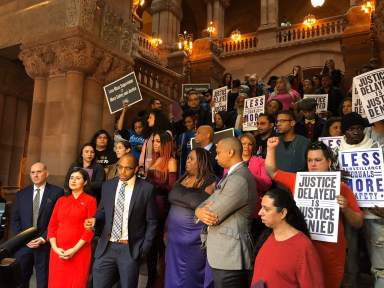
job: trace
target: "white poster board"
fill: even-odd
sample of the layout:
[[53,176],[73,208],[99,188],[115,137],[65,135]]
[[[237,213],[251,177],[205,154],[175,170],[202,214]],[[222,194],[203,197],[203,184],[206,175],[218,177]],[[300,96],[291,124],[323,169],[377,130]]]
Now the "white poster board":
[[312,98],[316,100],[317,104],[316,109],[316,113],[318,114],[322,112],[326,112],[328,108],[328,94],[305,94],[303,98],[304,99],[308,98]]
[[214,118],[215,114],[221,111],[227,111],[227,105],[228,91],[227,86],[222,87],[217,89],[214,89],[212,95],[212,100],[214,104],[213,103],[212,112],[212,123],[214,123]]
[[353,83],[357,90],[359,97],[362,102],[369,123],[373,123],[384,119],[384,68],[380,68],[375,70],[364,73],[353,78]]
[[333,149],[339,147],[342,139],[343,139],[343,136],[335,136],[333,137],[319,137],[318,140],[322,142],[328,146],[329,148]]
[[364,149],[343,151],[339,151],[339,159],[340,169],[347,171],[349,175],[347,183],[352,190],[360,207],[373,207],[375,206],[384,207],[384,186],[383,177],[384,169],[382,148],[372,148],[370,149]]
[[250,98],[244,100],[243,124],[243,131],[250,131],[257,130],[257,122],[259,114],[264,113],[265,105],[265,95],[264,95],[256,97]]
[[363,106],[362,102],[359,97],[358,92],[355,86],[354,82],[353,81],[352,88],[352,111],[357,113],[361,115],[364,118],[366,118],[366,115]]
[[340,195],[340,180],[341,182],[340,172],[298,172],[296,178],[296,182],[294,198],[296,202],[296,204],[304,215],[312,239],[320,241],[336,243],[338,236],[339,210],[340,211],[336,196]]

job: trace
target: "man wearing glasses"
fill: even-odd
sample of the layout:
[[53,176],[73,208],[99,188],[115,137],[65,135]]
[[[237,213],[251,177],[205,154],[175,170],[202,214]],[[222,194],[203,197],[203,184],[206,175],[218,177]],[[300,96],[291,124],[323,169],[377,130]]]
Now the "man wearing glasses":
[[277,168],[284,171],[293,172],[305,171],[306,167],[306,161],[305,156],[307,148],[310,142],[308,139],[303,136],[295,134],[295,126],[296,122],[294,116],[292,112],[287,110],[278,112],[276,119],[276,125],[279,135],[279,143],[276,149]]

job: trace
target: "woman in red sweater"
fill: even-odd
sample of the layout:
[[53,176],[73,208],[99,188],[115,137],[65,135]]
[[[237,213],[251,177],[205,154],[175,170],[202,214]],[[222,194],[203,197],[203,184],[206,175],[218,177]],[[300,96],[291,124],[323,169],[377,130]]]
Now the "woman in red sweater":
[[[343,221],[347,221],[353,228],[360,228],[363,224],[363,215],[359,208],[356,198],[351,190],[345,183],[341,182],[340,194],[337,198],[337,202],[340,207],[340,215],[344,217],[339,217],[338,238],[337,243],[324,242],[320,241],[313,241],[321,260],[324,273],[325,286],[328,288],[339,288],[343,277],[346,252],[346,242],[344,234],[344,228]],[[279,170],[276,168],[276,155],[275,151],[280,139],[276,137],[272,137],[268,139],[267,145],[266,166],[267,172],[271,178],[279,184],[288,188],[293,195],[295,191],[296,174]],[[309,172],[324,172],[329,171],[332,166],[332,152],[323,142],[315,142],[308,147],[307,152],[307,167]]]
[[320,259],[314,246],[309,238],[309,234],[304,217],[289,192],[278,188],[267,191],[262,200],[262,207],[259,213],[264,224],[269,228],[263,234],[257,246],[262,246],[258,252],[255,262],[254,271],[252,281],[252,287],[258,287],[263,284],[269,288],[298,288],[311,287],[324,288],[323,276]]

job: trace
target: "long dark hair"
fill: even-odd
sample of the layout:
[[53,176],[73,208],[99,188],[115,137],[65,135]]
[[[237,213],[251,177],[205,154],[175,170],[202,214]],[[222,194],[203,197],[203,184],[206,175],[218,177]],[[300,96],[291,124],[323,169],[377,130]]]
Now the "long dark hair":
[[[93,144],[88,142],[88,143],[83,144],[81,147],[79,155],[77,159],[76,165],[80,167],[83,167],[83,158],[82,154],[85,147],[89,146],[93,148],[94,152],[96,151],[95,146],[93,146]],[[93,165],[95,163],[96,159],[96,154],[93,160],[92,159],[91,165]]]
[[[153,114],[155,119],[154,122],[154,126],[149,128],[153,134],[154,133],[159,131],[163,131],[170,130],[170,122],[166,115],[162,112],[157,110],[151,110],[149,114]],[[147,134],[150,135],[151,133]]]
[[103,129],[99,130],[93,135],[93,136],[91,140],[91,144],[94,148],[96,152],[96,141],[97,137],[103,134],[105,134],[106,135],[108,140],[107,141],[107,145],[106,150],[109,151],[113,151],[113,141],[111,137],[107,131]]
[[[304,216],[300,210],[297,206],[295,201],[292,196],[291,192],[285,189],[279,188],[274,188],[268,191],[267,191],[264,197],[267,196],[273,200],[273,204],[276,208],[279,213],[286,208],[287,212],[285,219],[286,222],[291,226],[305,234],[308,237],[310,237],[309,231],[306,224]],[[256,245],[256,251],[258,252],[264,243],[272,232],[272,229],[268,228],[261,235]]]
[[[194,150],[196,154],[197,168],[197,170],[196,181],[194,185],[195,188],[200,187],[206,183],[208,179],[214,178],[215,176],[213,169],[212,160],[211,162],[210,152],[201,147],[197,147],[193,149],[192,149],[190,153]],[[180,178],[179,182],[180,182],[187,176],[187,172],[185,172],[185,174]]]
[[90,180],[88,172],[83,169],[84,168],[78,167],[74,167],[73,170],[72,168],[68,174],[69,176],[64,186],[65,190],[65,196],[67,196],[71,195],[72,191],[69,186],[70,176],[74,173],[79,172],[82,176],[86,184],[83,189],[84,192],[90,195],[92,195],[91,190],[91,180]]
[[341,124],[341,117],[330,117],[325,123],[322,133],[321,137],[329,137],[330,135],[329,130],[332,125],[337,122],[340,122]]

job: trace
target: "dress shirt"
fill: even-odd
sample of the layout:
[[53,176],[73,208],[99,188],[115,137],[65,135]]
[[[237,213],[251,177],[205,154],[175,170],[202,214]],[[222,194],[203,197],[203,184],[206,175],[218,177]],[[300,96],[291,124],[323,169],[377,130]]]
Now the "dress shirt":
[[245,161],[241,161],[231,166],[228,171],[227,175],[230,175],[233,171],[235,169],[237,169],[235,168],[239,166]]
[[33,201],[37,193],[37,189],[39,189],[40,195],[39,203],[39,207],[40,207],[43,196],[45,190],[46,182],[44,184],[39,187],[38,188],[35,184],[33,187],[33,197],[32,201]]
[[212,145],[213,145],[215,144],[211,143],[207,145],[203,148],[207,151],[209,151],[211,149]]
[[[123,217],[122,230],[122,234],[120,240],[128,240],[128,222],[129,208],[132,195],[134,186],[135,184],[136,176],[133,176],[131,179],[126,182],[127,184],[125,188],[125,197]],[[120,179],[116,190],[115,205],[117,204],[118,196],[118,192],[123,182]]]

